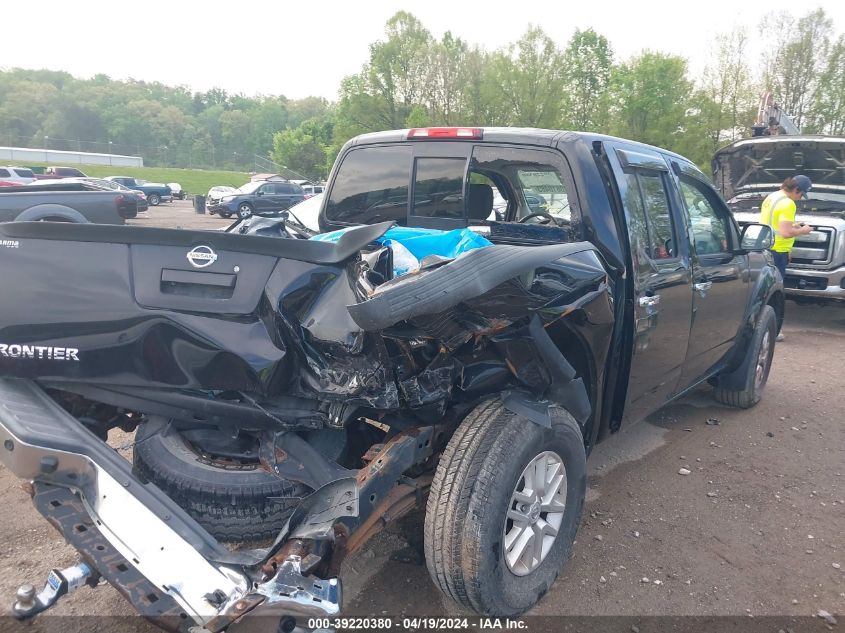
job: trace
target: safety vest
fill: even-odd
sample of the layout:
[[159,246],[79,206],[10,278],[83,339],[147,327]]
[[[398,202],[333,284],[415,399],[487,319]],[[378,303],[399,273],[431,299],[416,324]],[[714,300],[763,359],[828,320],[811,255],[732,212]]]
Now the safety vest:
[[[794,201],[791,200],[785,192],[779,190],[768,195],[761,206],[760,223],[771,227],[775,236],[775,240],[771,250],[779,252],[789,253],[792,250],[795,239],[794,237],[785,237],[781,236],[778,228],[781,221],[784,220],[792,222],[795,218],[796,207]],[[789,204],[782,204],[786,200]]]

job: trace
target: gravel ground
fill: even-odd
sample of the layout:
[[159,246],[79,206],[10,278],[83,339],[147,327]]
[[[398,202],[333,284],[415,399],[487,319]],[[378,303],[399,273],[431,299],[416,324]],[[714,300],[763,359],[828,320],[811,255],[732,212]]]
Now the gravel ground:
[[[606,441],[591,455],[588,499],[573,556],[557,583],[531,614],[539,615],[587,615],[812,616],[822,609],[837,615],[845,612],[845,405],[841,399],[842,380],[835,366],[845,355],[845,307],[800,307],[789,302],[784,342],[778,345],[764,400],[751,411],[732,410],[715,403],[706,387]],[[422,513],[406,517],[347,560],[344,571],[345,615],[458,614],[431,584],[422,556]],[[49,569],[75,563],[75,553],[38,514],[13,476],[0,465],[0,596],[10,605],[17,585],[28,580],[42,583]],[[84,589],[62,600],[51,615],[126,615],[128,606],[110,586]],[[229,224],[225,219],[194,213],[189,201],[153,208],[132,224],[215,229]],[[90,625],[47,616],[26,627],[31,632],[54,630],[60,620],[62,630],[90,630]],[[121,630],[150,632],[157,630],[138,618],[121,620]],[[124,444],[129,438],[118,433],[112,444]],[[692,472],[679,476],[681,466]]]
[[203,214],[198,214],[193,210],[193,200],[175,200],[170,203],[164,203],[156,207],[151,207],[146,211],[138,214],[136,218],[128,221],[129,225],[162,227],[169,228],[184,228],[213,230],[224,228],[233,223],[234,219],[226,219],[217,215]]

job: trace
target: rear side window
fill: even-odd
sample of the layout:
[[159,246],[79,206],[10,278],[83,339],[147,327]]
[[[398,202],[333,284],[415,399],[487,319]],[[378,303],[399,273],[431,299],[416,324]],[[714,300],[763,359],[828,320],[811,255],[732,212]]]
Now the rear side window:
[[0,177],[8,177],[11,175],[10,174],[9,170],[1,168],[0,169]]
[[626,173],[625,205],[629,213],[628,222],[628,229],[631,236],[631,242],[636,250],[638,267],[642,267],[645,261],[649,256],[650,243],[644,209],[636,173]]
[[470,166],[470,186],[468,210],[469,217],[474,220],[495,220],[513,222],[525,221],[534,224],[571,228],[578,219],[577,211],[572,208],[574,200],[568,196],[571,188],[567,186],[567,170],[559,154],[548,150],[493,146],[476,146]]
[[669,204],[661,173],[651,172],[642,172],[637,175],[648,224],[650,237],[650,257],[654,260],[671,259],[677,256],[677,242],[674,238],[673,228]]
[[464,218],[464,205],[463,188],[466,160],[462,158],[417,158],[415,168],[414,193],[414,202],[411,214],[416,216],[460,219]]
[[367,224],[390,220],[405,224],[408,208],[408,190],[411,166],[411,148],[406,146],[396,146],[374,147],[370,146],[360,150],[352,150],[345,157],[336,175],[326,207],[325,214],[329,222]]
[[30,169],[15,168],[14,170],[16,174],[20,177],[27,178],[34,178],[34,174]]

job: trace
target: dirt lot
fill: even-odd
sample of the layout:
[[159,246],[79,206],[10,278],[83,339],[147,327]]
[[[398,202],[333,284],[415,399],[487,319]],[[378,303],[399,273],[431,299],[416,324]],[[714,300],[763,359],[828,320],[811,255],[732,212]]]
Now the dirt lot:
[[198,214],[193,210],[193,200],[175,200],[171,203],[166,203],[155,207],[151,207],[146,211],[138,214],[136,218],[129,221],[129,224],[140,226],[153,226],[169,228],[185,228],[213,230],[226,227],[234,221],[233,219],[226,219],[217,215],[203,214]]
[[[745,615],[811,616],[820,610],[845,614],[845,411],[840,364],[845,356],[845,308],[800,307],[789,302],[785,342],[779,343],[764,400],[751,411],[731,410],[715,403],[705,388],[601,444],[591,457],[588,500],[573,557],[561,578],[532,613],[540,615]],[[406,518],[347,561],[344,573],[346,614],[456,614],[455,609],[440,597],[428,577],[422,555],[421,512]],[[25,580],[42,583],[49,569],[75,563],[74,553],[36,512],[12,475],[0,467],[0,596],[10,604],[16,587]],[[63,601],[52,614],[126,614],[128,605],[108,586],[81,590]],[[194,214],[188,202],[154,208],[133,224],[217,228],[229,221]],[[121,630],[154,631],[139,619],[122,623]],[[46,630],[48,619],[27,630]],[[687,477],[677,473],[682,466],[692,471]]]

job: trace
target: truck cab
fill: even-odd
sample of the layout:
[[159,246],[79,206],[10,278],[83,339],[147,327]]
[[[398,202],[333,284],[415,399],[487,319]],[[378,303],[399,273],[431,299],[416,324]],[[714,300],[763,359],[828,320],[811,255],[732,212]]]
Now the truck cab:
[[[640,419],[704,380],[718,381],[715,377],[737,363],[738,350],[763,305],[771,305],[779,326],[783,312],[783,294],[768,255],[762,249],[767,231],[756,224],[743,233],[711,181],[688,159],[658,148],[606,136],[545,130],[434,128],[370,134],[352,140],[340,153],[328,182],[320,223],[322,230],[387,221],[414,227],[447,229],[471,226],[497,244],[535,244],[589,241],[603,254],[611,274],[617,325],[608,370],[598,369],[608,383],[594,386],[606,403],[589,439],[595,441],[618,429],[622,422]],[[503,199],[507,203],[494,211],[494,199]]]

